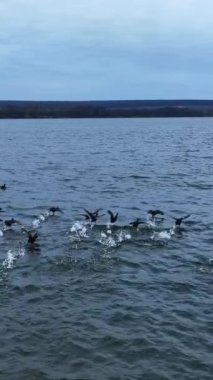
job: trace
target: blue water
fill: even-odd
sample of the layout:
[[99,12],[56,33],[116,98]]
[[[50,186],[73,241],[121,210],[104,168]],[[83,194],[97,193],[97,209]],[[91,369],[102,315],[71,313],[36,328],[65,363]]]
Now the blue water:
[[[187,118],[181,119],[15,120],[0,120],[0,184],[7,183],[7,190],[0,192],[1,219],[16,218],[26,226],[31,226],[44,213],[46,219],[41,221],[37,229],[39,236],[37,249],[28,248],[26,235],[18,225],[0,235],[0,298],[1,310],[0,337],[0,379],[5,380],[142,380],[179,380],[213,379],[213,218],[213,149],[213,118]],[[83,207],[92,210],[102,208],[104,214],[93,229],[88,228],[84,237],[69,231],[77,222],[82,220]],[[164,223],[157,227],[142,228],[137,232],[129,226],[129,222],[139,217],[146,221],[147,210],[156,208],[164,211]],[[112,235],[107,235],[108,209],[119,213],[117,227],[112,228]],[[187,214],[192,215],[183,222],[182,234],[169,234],[176,218]],[[50,216],[45,212],[52,206],[59,206],[64,213]]]

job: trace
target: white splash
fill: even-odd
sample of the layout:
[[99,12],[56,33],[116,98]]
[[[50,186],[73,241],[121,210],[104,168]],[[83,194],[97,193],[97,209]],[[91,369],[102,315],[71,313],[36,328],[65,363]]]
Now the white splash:
[[109,247],[116,247],[120,245],[123,241],[130,240],[132,236],[128,233],[126,233],[123,231],[122,230],[117,233],[113,236],[112,233],[113,232],[109,229],[107,229],[106,233],[102,231],[100,235],[101,235],[100,239],[97,241],[102,244]]
[[174,235],[174,232],[172,228],[170,231],[167,231],[155,232],[153,234],[150,238],[150,239],[155,240],[161,240],[165,241],[170,240],[172,235]]
[[87,231],[87,229],[85,223],[78,221],[76,221],[70,229],[70,232],[75,236],[71,235],[70,240],[75,240],[76,236],[78,240],[81,240],[81,238],[88,238]]
[[51,215],[49,211],[44,211],[44,212],[40,214],[37,218],[33,220],[31,224],[33,229],[36,229],[40,227],[41,223],[41,222],[45,222],[48,218]]
[[0,231],[0,237],[4,236],[3,235],[3,231],[1,229]]
[[84,224],[82,222],[78,221],[76,221],[70,229],[70,232],[76,232],[80,230],[84,227]]
[[159,237],[163,239],[170,240],[172,235],[170,231],[169,232],[167,231],[163,231],[159,233]]
[[7,256],[5,260],[4,260],[2,264],[5,268],[10,269],[12,268],[15,261],[20,257],[21,257],[25,255],[25,250],[24,248],[23,248],[16,249],[11,249],[7,252]]
[[50,215],[50,212],[49,211],[45,211],[39,215],[38,219],[43,222],[47,220]]
[[35,219],[32,221],[32,225],[33,229],[36,229],[40,227],[41,221],[39,219]]
[[46,219],[44,214],[40,214],[38,218],[41,222],[44,222]]
[[103,245],[110,247],[116,247],[117,245],[116,241],[115,240],[112,236],[109,236],[105,235],[107,234],[101,233],[101,238],[97,241]]
[[51,215],[51,212],[47,210],[46,212],[45,210],[43,214],[46,219]]
[[122,231],[118,232],[117,237],[117,241],[120,243],[127,240],[130,240],[132,236],[131,235],[130,233],[125,233],[125,232],[121,230]]
[[147,220],[146,224],[150,227],[155,228],[156,226],[156,224],[154,220]]

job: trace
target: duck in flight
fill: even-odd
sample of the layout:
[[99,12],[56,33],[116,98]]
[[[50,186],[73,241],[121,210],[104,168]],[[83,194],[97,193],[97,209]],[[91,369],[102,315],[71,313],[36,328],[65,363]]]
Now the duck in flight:
[[158,210],[149,210],[147,213],[151,215],[152,218],[154,218],[158,215],[164,215],[164,212],[160,210],[156,209]]
[[34,245],[35,244],[37,239],[38,239],[38,235],[39,236],[37,232],[36,232],[33,234],[32,232],[28,231],[27,230],[28,238],[27,244],[32,245]]
[[4,184],[0,186],[0,190],[1,190],[5,191],[6,189],[6,184]]
[[104,214],[103,215],[99,215],[99,213],[102,209],[100,208],[93,212],[91,212],[84,208],[85,214],[80,214],[86,218],[84,219],[93,223],[97,223],[95,222],[97,221],[99,217],[103,216]]
[[13,218],[12,218],[8,220],[4,220],[3,222],[6,227],[12,227],[13,224],[17,224],[21,225],[22,223],[19,221]]
[[129,223],[132,227],[138,229],[138,228],[140,224],[144,224],[144,222],[139,219],[138,217],[135,221]]
[[116,214],[112,214],[114,213],[110,210],[107,211],[110,216],[110,224],[113,224],[117,221],[118,217],[118,211]]
[[51,207],[49,208],[49,212],[51,212],[54,216],[56,211],[57,212],[63,213],[63,212],[59,207]]
[[158,224],[162,222],[163,222],[164,218],[160,216],[163,216],[164,214],[164,212],[160,210],[156,209],[157,210],[149,210],[147,213],[148,216],[147,220],[148,218],[148,223],[152,223],[156,224],[156,223]]
[[37,251],[41,250],[39,249],[39,245],[37,244],[37,240],[39,236],[37,232],[31,231],[27,229],[24,227],[22,227],[22,230],[26,233],[28,237],[27,244],[28,248],[32,251],[36,250]]
[[183,221],[184,220],[191,216],[191,214],[189,214],[181,218],[172,218],[175,219],[175,227],[180,227]]

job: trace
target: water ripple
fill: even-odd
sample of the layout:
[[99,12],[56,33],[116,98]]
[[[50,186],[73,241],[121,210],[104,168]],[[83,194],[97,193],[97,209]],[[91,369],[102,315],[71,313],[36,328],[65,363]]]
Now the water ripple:
[[[200,119],[50,120],[14,120],[0,121],[1,137],[0,143],[1,183],[7,183],[8,189],[0,194],[1,219],[18,218],[26,227],[35,227],[39,234],[39,250],[29,249],[26,234],[19,228],[13,231],[3,231],[0,237],[0,297],[2,310],[0,327],[1,339],[0,355],[1,361],[0,378],[15,380],[126,379],[170,380],[175,378],[187,380],[198,379],[207,380],[212,378],[213,369],[212,360],[212,277],[213,273],[212,236],[212,119]],[[72,227],[78,222],[83,209],[95,210],[103,207],[103,216],[97,227],[76,232]],[[143,225],[137,232],[130,228],[129,222],[138,218],[145,221],[148,209],[163,209],[165,220],[161,226]],[[180,234],[171,234],[174,218],[191,213]],[[108,209],[119,212],[118,226],[107,233]],[[60,216],[50,216],[46,211],[55,204],[64,211]]]

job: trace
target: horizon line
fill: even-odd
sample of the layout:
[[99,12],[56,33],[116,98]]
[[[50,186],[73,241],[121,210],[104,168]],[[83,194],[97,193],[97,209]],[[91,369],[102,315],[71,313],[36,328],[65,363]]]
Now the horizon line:
[[170,99],[166,98],[159,98],[151,99],[145,98],[141,99],[135,98],[137,99],[103,99],[77,100],[50,100],[38,99],[34,100],[30,99],[0,99],[0,102],[121,102],[125,101],[123,102],[147,101],[151,102],[160,101],[172,101],[170,102],[177,101],[213,101],[213,99],[205,98],[200,99],[198,98],[174,98]]

